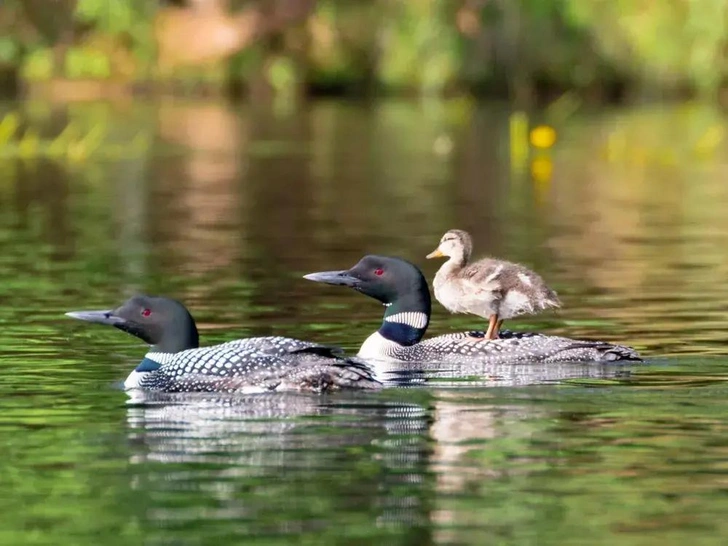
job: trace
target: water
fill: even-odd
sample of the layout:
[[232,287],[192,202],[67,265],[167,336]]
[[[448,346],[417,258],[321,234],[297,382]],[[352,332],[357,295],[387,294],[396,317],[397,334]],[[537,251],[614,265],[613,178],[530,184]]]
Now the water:
[[[111,143],[120,146],[141,134],[152,143],[143,154],[105,154],[84,162],[2,159],[0,174],[1,411],[0,416],[0,540],[7,544],[506,544],[722,544],[728,529],[728,401],[725,321],[728,228],[725,144],[700,149],[700,136],[723,121],[714,111],[689,107],[590,113],[559,123],[559,144],[547,160],[512,164],[508,152],[508,121],[502,105],[478,108],[458,103],[436,107],[393,102],[370,107],[319,102],[297,116],[209,103],[162,102],[158,104],[21,105],[24,115],[53,135],[70,120],[82,125],[104,124]],[[205,343],[275,332],[355,348],[377,325],[383,309],[376,302],[344,288],[315,285],[299,278],[309,271],[349,268],[365,253],[393,254],[412,260],[431,278],[439,265],[423,258],[452,226],[472,231],[478,254],[490,253],[526,263],[541,272],[563,297],[563,312],[513,322],[506,326],[629,343],[651,358],[643,367],[577,366],[548,378],[549,369],[459,378],[443,372],[417,387],[372,394],[280,395],[133,404],[115,386],[137,363],[145,347],[122,332],[67,320],[64,311],[112,307],[138,290],[175,296],[187,303],[198,320]],[[436,304],[430,335],[483,326],[472,317],[452,317]]]

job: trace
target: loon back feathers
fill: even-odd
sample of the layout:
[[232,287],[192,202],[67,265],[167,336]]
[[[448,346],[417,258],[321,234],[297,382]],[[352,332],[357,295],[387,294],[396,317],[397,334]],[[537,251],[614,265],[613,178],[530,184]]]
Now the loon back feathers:
[[598,341],[587,341],[527,332],[515,332],[504,330],[499,338],[494,340],[486,339],[484,331],[460,332],[434,337],[410,346],[405,346],[385,338],[378,332],[371,335],[362,346],[359,352],[360,357],[365,358],[420,362],[459,362],[475,360],[485,364],[513,364],[541,362],[594,362],[641,361],[638,353],[629,347]]
[[338,347],[325,346],[315,343],[287,337],[279,336],[266,336],[240,339],[228,342],[226,345],[237,349],[248,350],[256,350],[270,355],[283,356],[301,351],[305,352],[308,351],[326,356],[340,355],[344,352]]
[[[366,366],[359,361],[336,356],[337,349],[316,345],[299,348],[283,354],[279,346],[272,352],[264,352],[265,345],[277,345],[282,338],[252,338],[248,340],[238,340],[202,349],[193,349],[173,354],[148,353],[146,358],[162,364],[159,368],[146,374],[135,384],[125,385],[129,388],[169,392],[219,392],[223,393],[244,392],[261,392],[277,390],[306,390],[321,392],[345,388],[374,389],[380,386]],[[292,346],[309,343],[296,340],[288,340]],[[257,348],[241,348],[240,345],[249,345]]]
[[[555,362],[594,362],[641,361],[638,353],[630,347],[599,341],[575,340],[558,336],[550,336],[537,333],[503,331],[498,340],[486,340],[484,332],[462,332],[433,337],[411,348],[418,355],[414,358],[430,359],[434,358],[441,359],[446,355],[460,360],[464,357],[486,360],[490,363]],[[414,355],[403,355],[407,359],[411,359]]]

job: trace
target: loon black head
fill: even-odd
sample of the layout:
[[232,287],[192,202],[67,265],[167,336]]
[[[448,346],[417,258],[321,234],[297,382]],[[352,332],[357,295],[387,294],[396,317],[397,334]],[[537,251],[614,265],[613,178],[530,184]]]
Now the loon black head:
[[428,326],[431,309],[431,300],[428,285],[421,271],[413,264],[400,258],[372,255],[363,257],[353,268],[347,270],[312,273],[304,276],[307,280],[334,285],[348,286],[381,302],[387,307],[380,333],[386,338],[404,345],[411,345],[420,341]]
[[133,335],[152,345],[154,352],[173,353],[188,349],[197,348],[199,344],[198,332],[194,320],[184,305],[178,301],[161,297],[138,295],[129,299],[117,309],[96,311],[79,311],[65,313],[70,317],[94,323],[110,325]]

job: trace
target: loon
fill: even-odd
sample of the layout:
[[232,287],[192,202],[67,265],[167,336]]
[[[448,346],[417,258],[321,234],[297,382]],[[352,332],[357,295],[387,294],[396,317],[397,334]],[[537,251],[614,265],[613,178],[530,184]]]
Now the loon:
[[368,359],[425,362],[458,362],[472,358],[488,364],[511,364],[531,362],[593,362],[642,361],[637,352],[629,347],[598,341],[584,341],[535,333],[501,331],[498,339],[488,339],[483,331],[461,332],[443,335],[422,341],[430,320],[431,298],[427,282],[421,271],[414,264],[399,258],[368,254],[349,270],[317,272],[305,275],[305,279],[321,283],[350,287],[381,302],[386,308],[380,329],[368,337],[360,348],[357,357]]
[[247,393],[290,390],[322,392],[343,389],[376,389],[382,385],[374,379],[367,365],[354,359],[342,357],[338,349],[313,343],[280,336],[245,338],[199,349],[198,333],[195,321],[185,306],[178,301],[162,297],[138,295],[131,298],[115,310],[67,312],[66,316],[89,322],[113,326],[137,337],[151,345],[150,350],[124,383],[125,390],[157,391],[170,393],[191,392]]

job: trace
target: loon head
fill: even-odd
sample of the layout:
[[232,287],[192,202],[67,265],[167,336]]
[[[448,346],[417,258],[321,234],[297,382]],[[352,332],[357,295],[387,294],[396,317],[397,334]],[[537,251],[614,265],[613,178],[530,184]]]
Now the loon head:
[[429,291],[425,278],[421,272],[415,265],[400,258],[372,255],[366,255],[356,265],[347,270],[318,272],[305,275],[305,279],[326,284],[347,286],[378,300],[388,306],[397,303],[401,300],[414,297],[429,301]]
[[129,299],[119,307],[113,310],[81,311],[67,312],[66,316],[89,322],[113,326],[137,337],[153,346],[153,352],[173,353],[188,349],[197,348],[199,344],[198,332],[194,320],[184,305],[178,301],[161,297],[138,295]]
[[354,266],[348,270],[319,272],[305,275],[305,279],[326,284],[348,286],[383,303],[387,308],[380,333],[388,339],[407,345],[418,343],[426,331],[431,311],[431,300],[428,285],[421,271],[413,264],[400,258],[374,255],[366,255]]

